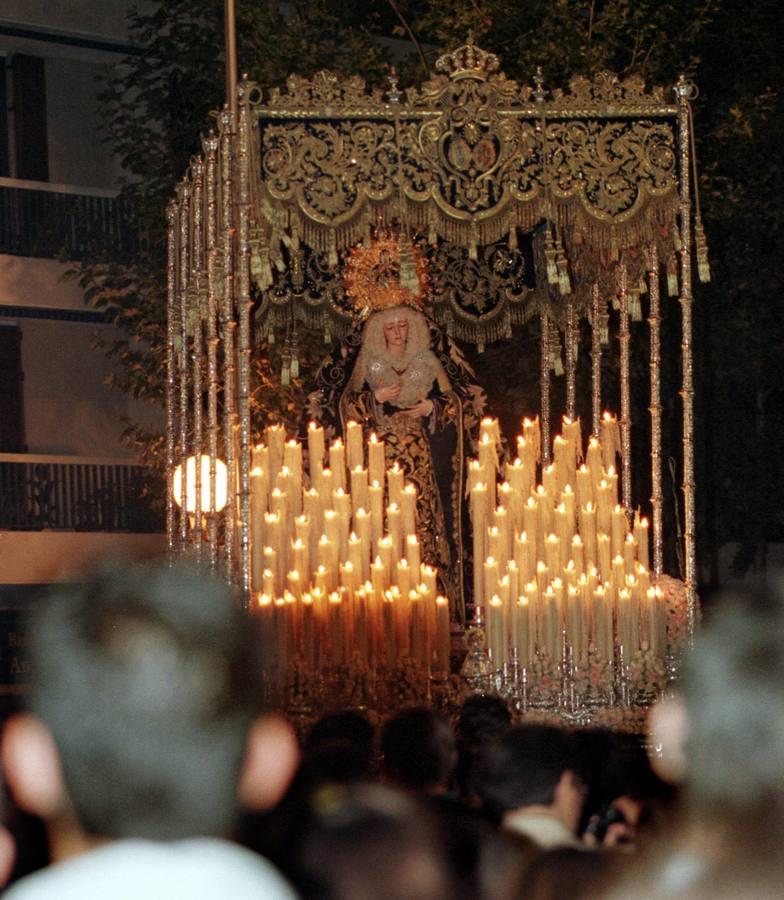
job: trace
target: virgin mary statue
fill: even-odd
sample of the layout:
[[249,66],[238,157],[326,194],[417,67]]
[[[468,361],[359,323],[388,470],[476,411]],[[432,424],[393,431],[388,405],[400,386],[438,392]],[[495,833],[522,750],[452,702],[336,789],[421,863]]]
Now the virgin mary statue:
[[[321,422],[330,438],[343,434],[348,421],[361,422],[367,436],[373,432],[384,441],[387,467],[397,462],[417,491],[417,533],[422,559],[437,568],[442,588],[449,596],[454,618],[465,622],[465,584],[470,585],[470,531],[464,495],[465,460],[474,453],[474,445],[486,398],[458,347],[422,309],[426,283],[425,263],[417,249],[386,238],[353,252],[346,266],[346,292],[364,316],[322,363],[308,397],[306,417]],[[416,277],[406,279],[406,255]]]

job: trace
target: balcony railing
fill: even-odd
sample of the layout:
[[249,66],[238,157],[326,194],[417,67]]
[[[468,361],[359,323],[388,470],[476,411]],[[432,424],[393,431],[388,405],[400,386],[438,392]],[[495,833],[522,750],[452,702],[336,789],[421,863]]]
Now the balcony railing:
[[155,532],[163,530],[162,514],[154,512],[148,500],[155,479],[151,470],[142,466],[119,463],[115,460],[23,454],[0,454],[0,530],[31,530],[54,529],[78,531],[121,532]]
[[33,257],[79,260],[99,254],[108,254],[115,258],[133,254],[138,245],[135,231],[131,225],[127,206],[111,192],[67,186],[0,178],[0,253]]

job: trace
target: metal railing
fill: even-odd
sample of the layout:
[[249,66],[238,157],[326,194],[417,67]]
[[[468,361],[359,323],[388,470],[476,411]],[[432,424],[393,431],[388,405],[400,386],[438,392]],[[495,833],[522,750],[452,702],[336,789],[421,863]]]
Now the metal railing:
[[35,182],[26,183],[17,179],[0,178],[0,253],[33,257],[81,260],[98,254],[123,257],[134,253],[138,246],[137,235],[131,224],[129,209],[113,192]]
[[68,457],[25,454],[0,454],[0,530],[32,530],[53,529],[77,531],[122,532],[157,532],[163,530],[162,512],[153,510],[149,497],[161,494],[155,488],[155,474],[150,468],[101,458]]

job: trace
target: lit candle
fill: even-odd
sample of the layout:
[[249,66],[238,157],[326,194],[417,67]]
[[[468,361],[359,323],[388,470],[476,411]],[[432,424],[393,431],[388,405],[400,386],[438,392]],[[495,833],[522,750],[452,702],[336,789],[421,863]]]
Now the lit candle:
[[[274,568],[270,565],[266,551],[267,548],[271,548],[277,554],[277,549],[283,551],[284,547],[281,517],[279,513],[272,512],[264,515],[265,524],[264,529],[266,546],[264,551],[265,557],[264,567]],[[285,570],[283,567],[286,562],[285,555],[282,551],[279,555],[283,558],[274,567],[276,575],[282,584],[282,575]],[[265,589],[263,593],[268,593]]]
[[339,593],[333,592],[329,595],[328,604],[328,628],[330,657],[332,665],[336,667],[343,665],[345,658],[345,642],[346,631],[344,624],[344,614],[342,598]]
[[499,534],[499,546],[500,552],[496,556],[499,560],[500,566],[505,566],[512,553],[513,546],[512,539],[512,530],[510,526],[510,518],[508,510],[501,505],[493,512],[493,523]]
[[283,463],[284,446],[285,436],[285,429],[280,425],[275,424],[268,426],[265,430],[265,442],[269,451],[269,471],[273,477],[278,472]]
[[354,576],[358,585],[361,580],[364,580],[364,570],[366,566],[363,559],[363,542],[356,534],[352,532],[348,541],[348,561],[352,564]]
[[412,571],[419,572],[421,561],[419,543],[416,534],[409,534],[406,538],[406,559]]
[[345,450],[342,440],[338,437],[332,444],[329,449],[329,467],[332,474],[332,483],[333,491],[339,488],[346,490]]
[[542,487],[545,493],[551,498],[559,495],[561,490],[558,481],[558,471],[554,463],[543,468],[542,473]]
[[572,540],[571,551],[571,560],[573,561],[575,570],[578,576],[584,573],[585,565],[584,545],[580,535],[579,534],[575,534]]
[[395,558],[393,542],[392,538],[388,535],[379,540],[378,544],[377,553],[378,558],[383,564],[385,574],[385,578],[387,582],[391,580]]
[[284,451],[284,466],[289,472],[290,495],[289,500],[293,517],[301,515],[302,509],[302,446],[297,440],[292,439],[285,444]]
[[369,509],[369,495],[368,474],[367,470],[359,466],[352,468],[350,475],[351,503],[354,514],[360,509]]
[[507,652],[506,625],[502,600],[498,595],[492,595],[487,605],[487,632],[488,650],[494,670],[499,671],[507,660]]
[[375,433],[371,433],[368,443],[368,470],[370,483],[376,482],[383,487],[384,482],[385,464],[385,449],[384,444]]
[[287,573],[286,578],[287,589],[295,599],[300,599],[302,592],[302,580],[299,571],[295,570],[292,570]]
[[351,499],[350,495],[346,493],[342,487],[339,487],[333,491],[333,506],[338,518],[339,528],[339,539],[338,543],[341,548],[345,546],[348,540],[351,522]]
[[263,567],[264,517],[266,512],[267,496],[267,479],[264,470],[255,467],[250,474],[251,488],[250,503],[251,572],[251,583],[253,592],[259,592],[261,588],[261,575]]
[[353,471],[356,467],[363,468],[364,464],[364,452],[362,427],[357,421],[349,421],[346,426],[346,455],[349,471]]
[[621,453],[620,433],[618,423],[616,417],[606,410],[602,417],[600,428],[600,439],[602,450],[602,459],[604,468],[608,469],[615,464],[616,457]]
[[585,558],[586,564],[598,562],[597,542],[596,511],[592,503],[588,503],[585,507],[581,508],[580,522],[581,534],[585,548]]
[[522,583],[527,583],[533,577],[534,569],[535,550],[528,538],[527,532],[523,531],[516,536],[515,541],[515,554],[514,559],[519,570]]
[[495,441],[486,433],[480,439],[478,443],[478,456],[479,462],[490,480],[494,481],[497,468],[497,453]]
[[436,633],[434,666],[438,675],[444,678],[449,675],[450,667],[450,639],[449,606],[448,599],[443,596],[438,596],[435,601],[436,615]]
[[544,591],[543,600],[545,648],[553,664],[558,664],[562,657],[563,650],[562,631],[560,611],[553,585],[549,585]]
[[534,460],[538,462],[541,460],[541,434],[539,418],[538,416],[531,420],[525,417],[523,420],[523,436],[527,443],[530,444]]
[[481,564],[485,557],[486,502],[486,486],[478,483],[472,490],[470,496],[473,542],[473,598],[475,606],[481,606],[483,599],[483,578]]
[[625,511],[620,505],[616,505],[612,512],[611,525],[611,546],[613,558],[618,555],[623,555],[625,538],[627,529],[627,521]]
[[395,503],[400,507],[402,503],[402,495],[404,487],[404,473],[396,460],[393,465],[387,471],[387,480],[389,504]]
[[487,531],[487,552],[488,556],[498,560],[500,567],[505,567],[507,557],[504,551],[502,536],[500,530],[495,526],[491,526]]
[[317,669],[318,663],[316,653],[316,627],[314,605],[312,595],[306,592],[302,596],[302,612],[301,639],[302,653],[306,665],[313,673]]
[[371,515],[363,509],[358,509],[354,518],[355,529],[362,546],[362,557],[363,561],[362,570],[362,580],[365,581],[369,576],[369,565],[372,547],[371,532]]
[[587,649],[585,641],[586,632],[580,593],[576,587],[570,585],[567,589],[567,623],[569,638],[572,645],[575,661],[582,659]]
[[554,534],[549,534],[546,539],[545,544],[545,561],[548,568],[551,573],[556,573],[561,571],[560,549],[560,538]]
[[636,543],[632,533],[627,533],[622,549],[625,567],[627,572],[634,572],[636,551]]
[[528,602],[528,609],[530,634],[529,639],[529,664],[534,663],[535,649],[536,645],[543,648],[544,646],[543,623],[540,606],[538,585],[536,581],[532,580],[525,585],[524,590],[525,597]]
[[383,483],[375,480],[370,485],[368,491],[369,497],[371,524],[371,546],[377,551],[378,542],[383,535],[384,521],[383,492]]
[[612,525],[612,504],[611,489],[608,482],[603,478],[597,489],[597,530],[610,536]]
[[582,464],[576,473],[577,495],[577,501],[578,509],[593,501],[593,487],[591,477],[591,473],[586,464]]
[[634,537],[636,541],[638,558],[639,562],[647,569],[650,569],[649,550],[649,527],[647,518],[641,518],[638,510],[634,519]]
[[497,418],[491,417],[484,417],[480,423],[479,439],[482,441],[486,435],[496,446],[500,441],[500,426]]
[[531,606],[527,596],[521,595],[513,602],[513,645],[518,649],[518,662],[521,667],[529,667],[535,655],[534,629],[531,624]]
[[311,421],[308,426],[307,436],[308,446],[308,458],[310,481],[311,487],[320,488],[321,473],[324,467],[325,438],[323,428],[315,422]]
[[597,489],[599,484],[604,476],[602,461],[602,448],[600,443],[595,437],[591,437],[588,444],[586,459],[587,466],[589,471],[594,491]]
[[540,546],[543,553],[543,539],[540,541],[539,532],[539,525],[538,502],[535,496],[530,496],[523,508],[523,519],[524,529],[530,543],[535,558],[540,552]]
[[255,445],[252,451],[251,464],[252,469],[258,468],[268,472],[270,471],[269,460],[269,450],[264,443]]
[[598,567],[601,579],[603,583],[608,584],[611,582],[612,574],[612,563],[610,539],[608,535],[604,534],[598,534],[596,541],[597,547]]
[[387,532],[390,539],[393,552],[394,559],[397,560],[401,557],[402,547],[402,535],[401,512],[399,507],[396,503],[392,503],[387,508]]
[[498,562],[492,557],[488,557],[483,564],[484,581],[483,579],[483,597],[488,598],[493,597],[497,591],[499,572]]
[[382,596],[386,588],[387,576],[384,565],[380,556],[377,556],[371,567],[371,578],[373,590],[377,596]]
[[402,492],[401,515],[401,523],[404,535],[414,534],[416,531],[416,506],[417,498],[416,489],[413,484],[407,483]]

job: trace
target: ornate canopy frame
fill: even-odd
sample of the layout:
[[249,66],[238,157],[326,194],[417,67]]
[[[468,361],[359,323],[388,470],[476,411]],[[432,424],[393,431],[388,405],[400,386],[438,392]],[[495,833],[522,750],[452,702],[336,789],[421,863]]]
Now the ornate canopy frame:
[[[565,371],[567,415],[575,415],[580,321],[590,325],[592,433],[599,433],[602,395],[601,353],[610,338],[619,340],[623,504],[631,508],[630,320],[641,319],[644,293],[650,345],[651,495],[654,575],[663,574],[662,430],[660,320],[662,284],[681,307],[683,454],[683,554],[691,633],[697,616],[696,582],[692,320],[692,246],[704,281],[710,278],[699,210],[692,216],[693,151],[690,103],[696,88],[681,76],[668,103],[664,90],[604,72],[592,80],[575,77],[566,91],[546,91],[539,73],[530,88],[505,77],[495,56],[469,43],[437,60],[434,78],[403,93],[392,76],[387,92],[367,89],[363,81],[322,70],[310,80],[291,74],[284,87],[267,91],[245,79],[238,86],[237,113],[223,109],[168,208],[167,534],[171,553],[187,548],[225,571],[249,599],[251,425],[249,404],[253,322],[271,335],[285,324],[284,366],[297,365],[291,335],[298,322],[323,328],[328,338],[340,336],[353,321],[342,290],[341,255],[357,242],[369,240],[376,224],[393,225],[420,240],[431,260],[431,312],[452,335],[479,344],[512,335],[512,325],[536,317],[540,325],[542,445],[549,454],[551,370]],[[193,454],[225,458],[238,497],[217,523],[214,487],[203,523],[174,508],[172,484],[175,463]],[[195,466],[196,496],[200,496],[201,467]]]

